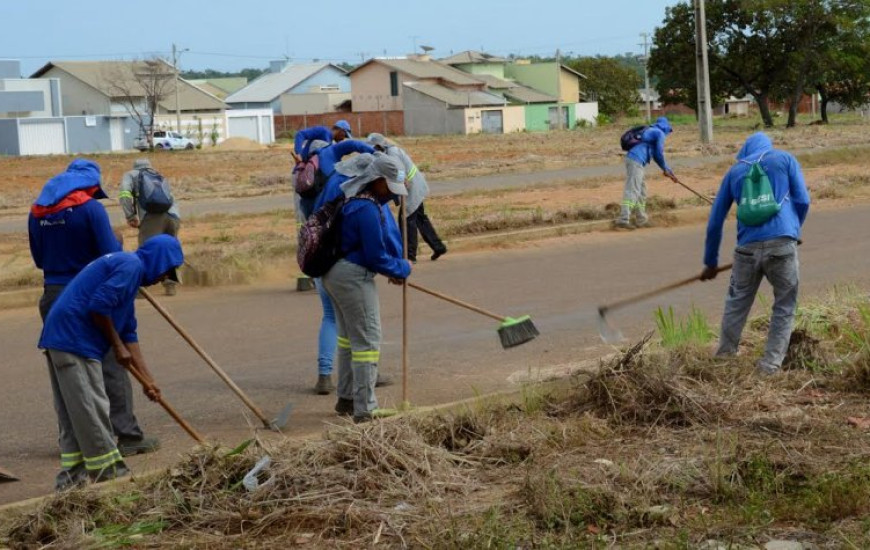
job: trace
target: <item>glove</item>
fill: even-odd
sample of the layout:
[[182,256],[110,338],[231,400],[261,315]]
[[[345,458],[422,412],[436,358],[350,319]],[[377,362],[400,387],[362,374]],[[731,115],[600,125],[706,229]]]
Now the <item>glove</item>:
[[701,281],[706,281],[715,279],[718,274],[718,269],[715,267],[705,266],[701,273],[700,278]]

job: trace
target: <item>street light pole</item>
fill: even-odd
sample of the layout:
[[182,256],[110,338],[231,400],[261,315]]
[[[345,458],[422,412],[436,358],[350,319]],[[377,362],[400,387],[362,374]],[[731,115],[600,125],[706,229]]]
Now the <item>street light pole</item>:
[[179,134],[181,134],[181,119],[180,114],[179,91],[179,84],[180,72],[178,66],[178,59],[181,53],[189,51],[188,47],[182,50],[178,50],[177,46],[173,42],[172,47],[172,52],[173,64],[175,75],[175,99],[176,107],[175,105],[176,117],[176,127]]
[[707,36],[706,29],[705,0],[694,0],[696,41],[696,70],[697,92],[697,105],[701,143],[708,144],[713,143],[712,109],[709,82],[709,69]]
[[644,49],[643,62],[644,62],[645,96],[646,118],[648,125],[651,121],[652,99],[650,90],[648,66],[649,56],[649,33],[641,33],[640,36],[644,39],[642,45]]

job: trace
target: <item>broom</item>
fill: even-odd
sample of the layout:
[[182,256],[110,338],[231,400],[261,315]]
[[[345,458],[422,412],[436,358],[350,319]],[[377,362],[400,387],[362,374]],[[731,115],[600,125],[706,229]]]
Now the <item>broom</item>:
[[528,315],[515,318],[502,316],[457,299],[408,281],[407,286],[453,304],[494,319],[501,322],[498,332],[502,347],[506,349],[520,345],[530,341],[537,337],[540,333]]

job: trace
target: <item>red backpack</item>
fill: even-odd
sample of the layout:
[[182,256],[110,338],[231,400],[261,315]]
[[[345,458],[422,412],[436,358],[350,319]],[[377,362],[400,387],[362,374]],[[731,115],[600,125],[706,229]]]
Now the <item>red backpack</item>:
[[304,198],[310,199],[316,198],[322,189],[323,185],[323,179],[319,169],[319,160],[318,155],[311,155],[307,161],[297,163],[293,170],[291,177],[295,192]]

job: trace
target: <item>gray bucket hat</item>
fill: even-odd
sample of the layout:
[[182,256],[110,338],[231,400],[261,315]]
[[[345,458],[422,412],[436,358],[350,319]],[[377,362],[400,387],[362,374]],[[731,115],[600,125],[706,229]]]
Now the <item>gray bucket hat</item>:
[[385,149],[390,145],[385,137],[385,136],[379,133],[370,133],[367,137],[368,143],[376,147],[380,147]]
[[349,197],[356,195],[369,183],[382,177],[386,180],[389,189],[393,194],[401,196],[407,195],[408,191],[404,183],[406,175],[403,166],[396,160],[382,153],[369,154],[364,153],[336,164],[336,171],[351,178],[342,184],[341,188],[345,195]]
[[309,146],[309,154],[313,154],[317,152],[321,149],[330,145],[326,141],[320,140],[313,140]]

